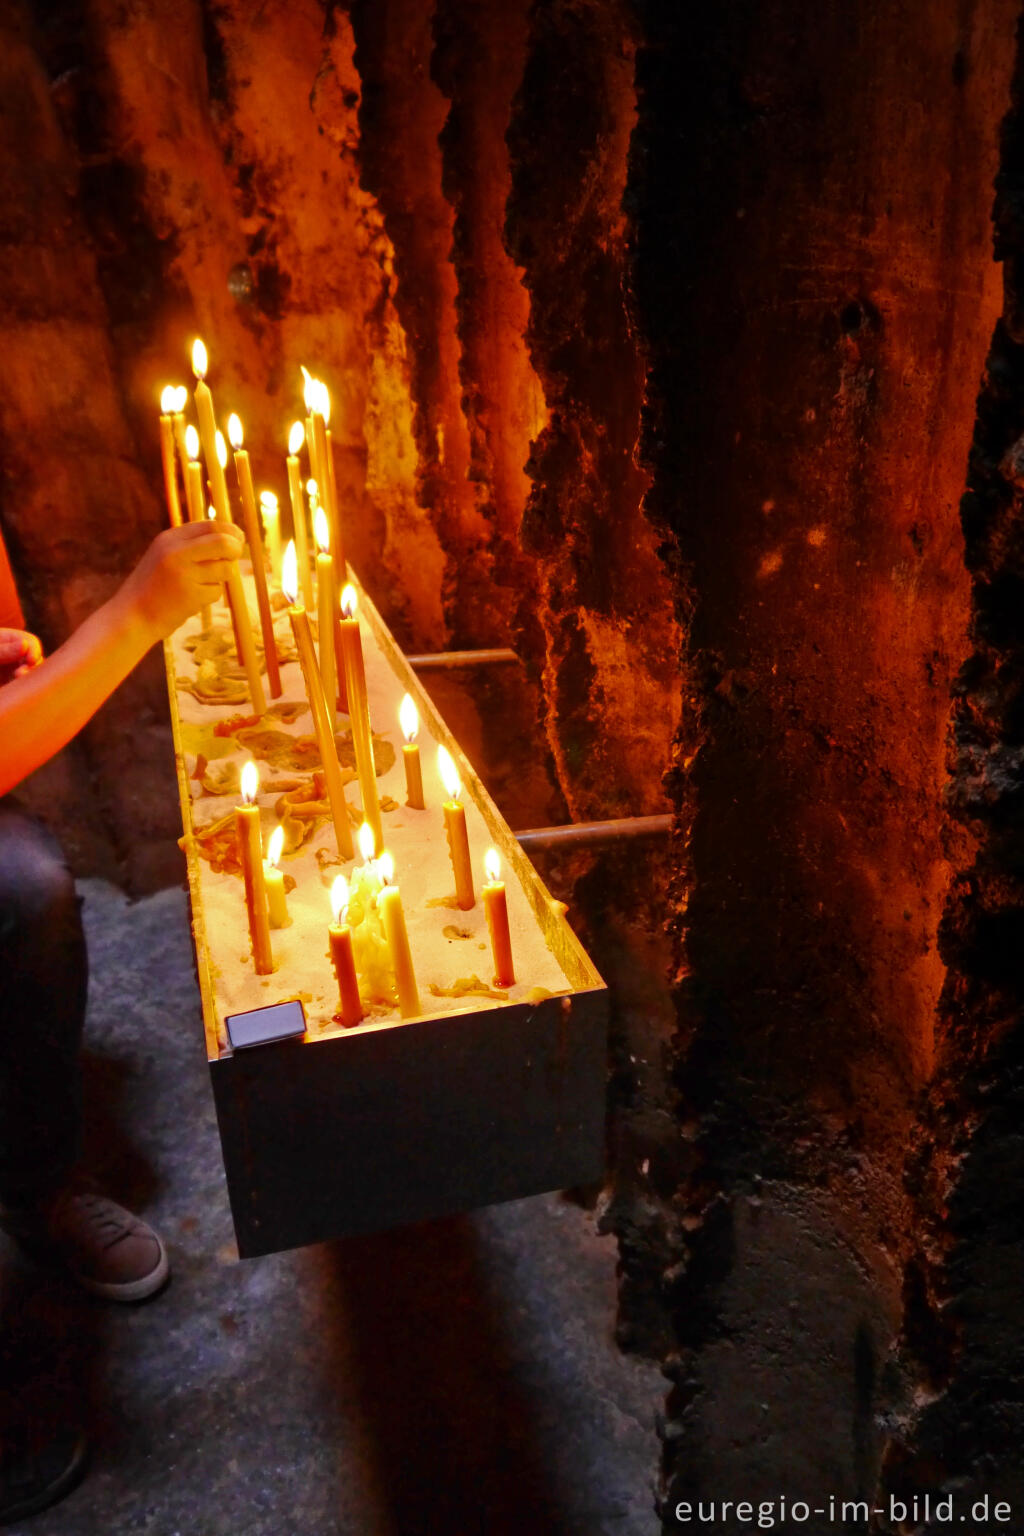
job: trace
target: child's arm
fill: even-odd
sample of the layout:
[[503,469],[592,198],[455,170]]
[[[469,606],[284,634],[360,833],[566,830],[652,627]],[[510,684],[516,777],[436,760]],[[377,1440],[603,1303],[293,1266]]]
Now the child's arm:
[[87,619],[53,655],[16,676],[0,690],[0,794],[4,794],[63,747],[89,719],[151,647],[201,607],[216,600],[231,566],[245,545],[240,528],[221,522],[202,522],[166,530],[155,539],[137,567],[111,599]]

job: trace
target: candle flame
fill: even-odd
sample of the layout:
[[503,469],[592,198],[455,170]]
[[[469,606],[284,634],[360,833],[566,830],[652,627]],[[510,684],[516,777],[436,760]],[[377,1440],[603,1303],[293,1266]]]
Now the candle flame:
[[395,874],[395,864],[393,856],[389,851],[385,850],[377,862],[377,869],[384,885],[389,885],[393,883]]
[[234,450],[241,449],[244,441],[243,428],[239,416],[235,413],[231,413],[228,422],[228,438]]
[[200,441],[198,432],[192,424],[187,424],[185,431],[186,451],[190,460],[198,460],[200,449]]
[[279,505],[278,498],[274,492],[268,489],[266,489],[260,492],[260,503],[263,508],[272,511],[276,511]]
[[314,401],[314,410],[324,418],[325,426],[329,424],[331,412],[331,404],[329,392],[325,383],[320,380],[314,380],[315,392]]
[[304,380],[304,387],[303,398],[307,411],[310,415],[317,414],[324,418],[325,424],[329,422],[331,409],[329,392],[326,385],[320,380],[311,375],[304,365],[300,365]]
[[353,584],[346,584],[341,594],[340,605],[343,616],[347,619],[355,618],[357,607],[357,594]]
[[374,833],[368,822],[364,821],[360,827],[357,836],[358,847],[365,863],[370,863],[373,858],[375,847]]
[[417,708],[410,694],[406,693],[403,697],[399,711],[400,726],[407,742],[412,742],[418,733],[419,721]]
[[224,438],[222,433],[218,430],[215,435],[217,459],[222,469],[226,466],[227,460],[227,449]]
[[298,597],[298,582],[297,559],[294,540],[290,540],[283,556],[281,581],[282,589],[292,606],[296,606]]
[[303,422],[296,420],[291,427],[288,439],[288,452],[290,456],[296,456],[301,450],[305,440],[305,428]]
[[317,506],[314,519],[314,536],[320,552],[324,554],[328,553],[330,545],[330,538],[328,522],[324,508]]
[[166,385],[161,392],[160,401],[160,409],[163,414],[168,415],[173,413],[176,407],[177,393],[176,387],[171,385]]
[[179,386],[175,392],[175,398],[173,408],[175,414],[179,414],[183,412],[187,401],[187,390],[185,386]]
[[208,520],[216,520],[217,516],[215,508],[211,505],[207,507],[206,515]]
[[201,381],[205,379],[208,366],[208,359],[207,350],[202,340],[197,337],[193,343],[191,357],[192,369],[197,379]]
[[244,802],[249,806],[255,802],[259,785],[259,772],[255,760],[249,759],[241,769],[241,791]]
[[439,772],[447,794],[451,800],[458,801],[461,791],[461,780],[455,763],[447,749],[442,744],[438,749],[437,759]]
[[341,926],[347,916],[347,912],[349,901],[349,886],[344,874],[339,874],[332,883],[330,897],[335,926]]
[[271,867],[276,868],[282,855],[285,834],[283,825],[279,824],[271,835],[267,850],[267,861]]
[[305,488],[307,494],[312,504],[317,501],[319,494],[319,489],[317,481],[311,478],[307,480]]
[[499,880],[501,866],[499,854],[496,849],[492,847],[487,850],[484,858],[485,872],[489,882],[494,883]]

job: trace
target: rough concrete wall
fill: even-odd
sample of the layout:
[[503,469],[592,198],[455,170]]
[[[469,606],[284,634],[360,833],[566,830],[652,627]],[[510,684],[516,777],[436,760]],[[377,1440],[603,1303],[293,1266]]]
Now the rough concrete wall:
[[896,1493],[955,1489],[958,1501],[1008,1501],[1017,1526],[1024,1504],[1020,1448],[1024,1434],[1024,1352],[1019,1324],[1024,1248],[1020,1193],[1024,1172],[1022,1053],[1024,1009],[1024,626],[1024,67],[1019,50],[1011,111],[1004,125],[995,217],[997,253],[1004,262],[1005,300],[989,353],[961,512],[972,585],[971,652],[956,680],[949,798],[953,813],[976,843],[976,857],[960,872],[948,899],[940,940],[948,975],[939,1006],[935,1075],[924,1104],[922,1140],[910,1172],[925,1220],[910,1275],[900,1357],[917,1409],[900,1424],[888,1458],[888,1482]]
[[[52,647],[111,590],[164,521],[156,428],[159,387],[188,377],[188,346],[198,331],[211,347],[211,383],[223,414],[235,407],[245,423],[258,485],[274,485],[287,506],[283,459],[288,424],[302,412],[300,361],[322,373],[332,386],[339,481],[350,512],[350,555],[401,638],[424,649],[443,643],[447,631],[438,596],[444,557],[416,500],[417,466],[405,338],[392,301],[393,253],[374,199],[360,188],[356,158],[360,88],[348,23],[309,0],[297,5],[112,4],[105,0],[56,0],[53,4],[8,8],[10,90],[3,119],[11,279],[2,302],[14,360],[0,381],[6,483],[2,516],[32,622]],[[52,813],[82,867],[120,870],[137,889],[180,877],[175,796],[162,669],[155,654],[114,699],[85,738],[86,798],[54,804],[52,770],[26,797]],[[79,836],[83,822],[109,827],[109,838]]]
[[653,1157],[650,1179],[687,1251],[665,1278],[677,1327],[665,1452],[667,1530],[677,1498],[869,1495],[877,1480],[889,1367],[919,1211],[903,1172],[917,1135],[917,1104],[934,1064],[933,1016],[944,976],[935,937],[952,870],[965,852],[940,817],[949,686],[963,655],[969,598],[957,514],[980,370],[999,299],[988,222],[999,120],[1007,100],[1016,4],[911,7],[734,3],[723,9],[643,4],[638,75],[639,125],[632,156],[636,301],[649,362],[643,455],[653,479],[646,506],[679,540],[678,617],[687,627],[687,689],[673,785],[689,866],[680,861],[677,1091],[682,1138]]

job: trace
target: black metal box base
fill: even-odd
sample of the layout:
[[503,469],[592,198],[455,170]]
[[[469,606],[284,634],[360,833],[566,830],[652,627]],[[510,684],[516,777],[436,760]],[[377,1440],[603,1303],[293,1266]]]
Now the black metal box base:
[[310,1043],[283,1041],[210,1062],[233,1218],[241,1257],[250,1257],[357,1232],[377,1230],[598,1179],[603,1170],[606,1055],[606,993],[603,989],[481,1012],[453,1014],[358,1031]]

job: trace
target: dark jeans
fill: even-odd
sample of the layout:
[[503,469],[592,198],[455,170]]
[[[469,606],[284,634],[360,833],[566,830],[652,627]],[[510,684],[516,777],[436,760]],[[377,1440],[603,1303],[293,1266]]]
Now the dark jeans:
[[80,902],[59,845],[45,829],[6,802],[0,802],[0,1201],[13,1206],[29,1203],[56,1188],[78,1155],[80,1131],[80,1079],[79,1054],[87,991],[87,956],[80,914]]

